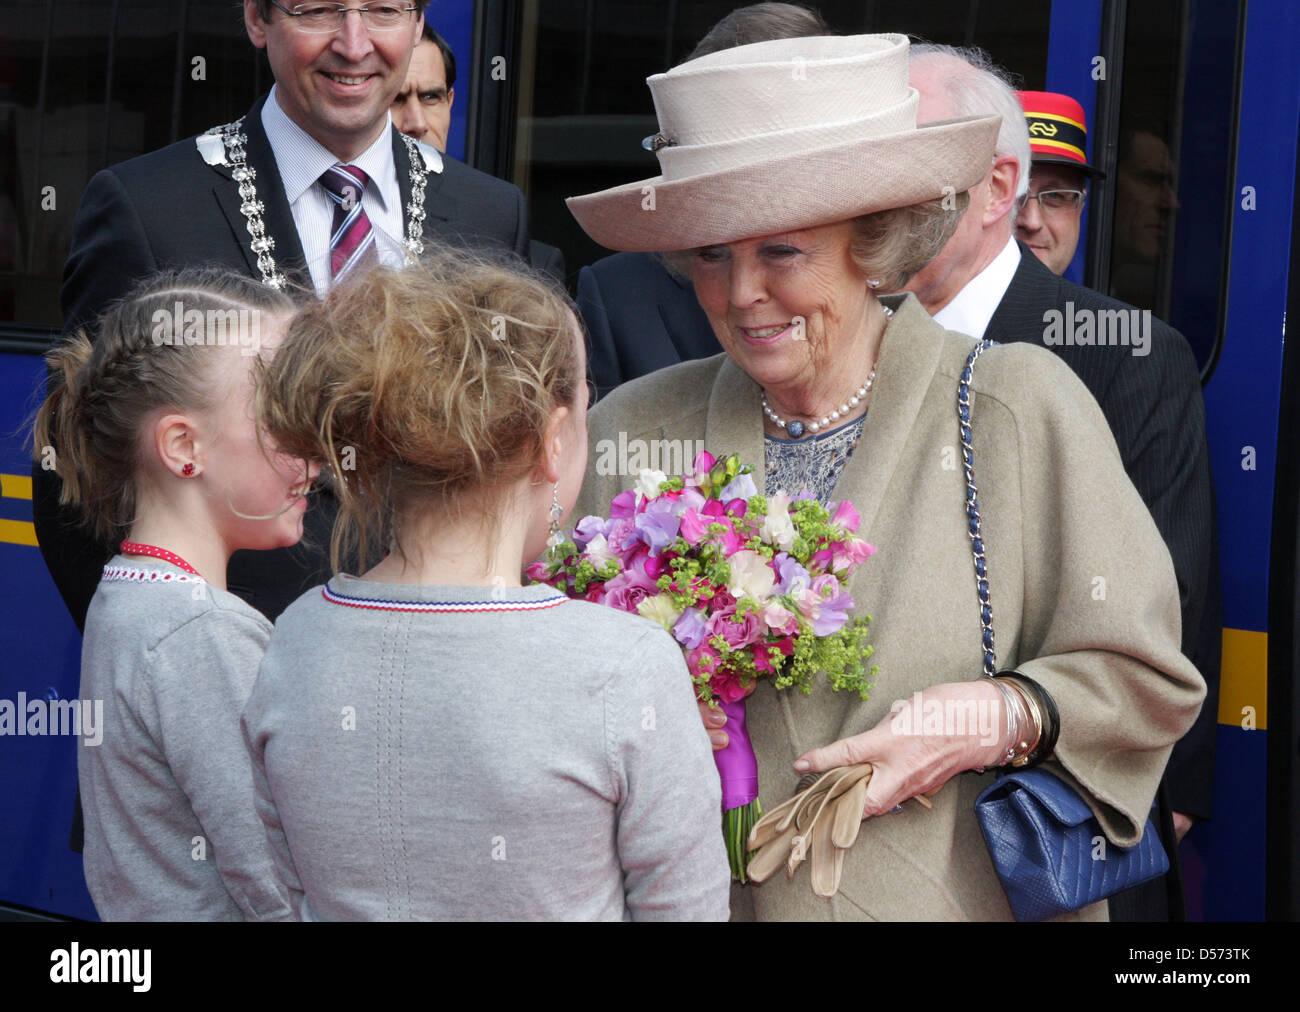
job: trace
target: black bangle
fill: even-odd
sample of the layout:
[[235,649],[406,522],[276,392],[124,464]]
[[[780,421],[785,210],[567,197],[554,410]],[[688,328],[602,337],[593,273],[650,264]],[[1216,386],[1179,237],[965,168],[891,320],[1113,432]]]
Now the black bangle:
[[1026,693],[1031,693],[1043,717],[1043,725],[1040,729],[1039,739],[1034,748],[1020,768],[1026,768],[1037,764],[1051,756],[1059,735],[1059,712],[1054,700],[1048,692],[1039,683],[1017,671],[999,671],[996,677],[1003,678],[1013,682]]

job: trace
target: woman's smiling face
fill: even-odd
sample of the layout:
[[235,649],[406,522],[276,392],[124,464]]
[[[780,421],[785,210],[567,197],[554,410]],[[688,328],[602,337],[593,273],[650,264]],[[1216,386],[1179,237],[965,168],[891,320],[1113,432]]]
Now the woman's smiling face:
[[765,389],[798,389],[826,383],[825,373],[865,333],[872,296],[865,276],[851,258],[852,222],[844,221],[823,226],[696,249],[692,272],[696,295],[723,348],[740,367]]

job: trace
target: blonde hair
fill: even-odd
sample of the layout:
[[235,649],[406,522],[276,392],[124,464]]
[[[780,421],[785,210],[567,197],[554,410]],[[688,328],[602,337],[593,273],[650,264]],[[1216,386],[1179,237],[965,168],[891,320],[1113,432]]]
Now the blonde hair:
[[[293,300],[246,277],[218,269],[191,269],[161,273],[145,280],[103,314],[95,326],[94,342],[85,329],[76,331],[45,356],[50,370],[47,395],[33,422],[33,457],[44,462],[53,450],[54,469],[61,480],[60,503],[77,507],[96,535],[117,545],[135,520],[138,496],[136,472],[140,462],[141,434],[147,416],[158,409],[202,410],[212,408],[211,355],[202,354],[212,335],[206,330],[198,342],[180,337],[181,322],[173,320],[179,303],[183,316],[198,311],[206,323],[220,319],[224,341],[226,320],[232,311],[285,313],[293,309]],[[165,334],[160,330],[160,317],[170,323]]]
[[[882,293],[900,290],[911,278],[935,258],[953,235],[969,203],[969,193],[964,191],[954,195],[916,204],[870,213],[850,219],[853,229],[850,244],[850,255],[853,263],[871,279],[881,281],[878,291]],[[696,250],[689,249],[653,254],[671,273],[690,281]]]
[[936,257],[951,238],[969,204],[969,193],[965,191],[953,196],[868,214],[852,219],[853,231],[850,246],[850,255],[855,265],[871,279],[880,281],[879,292],[896,292]]
[[267,365],[259,388],[258,413],[266,432],[281,452],[322,461],[333,472],[340,505],[331,543],[331,562],[336,573],[343,553],[359,549],[361,566],[377,539],[392,539],[404,557],[399,519],[431,506],[458,520],[472,499],[489,528],[498,521],[493,492],[518,484],[542,459],[544,435],[554,409],[574,404],[583,376],[568,298],[537,276],[457,252],[430,255],[418,266],[402,271],[379,268],[360,272],[296,315],[274,360]]

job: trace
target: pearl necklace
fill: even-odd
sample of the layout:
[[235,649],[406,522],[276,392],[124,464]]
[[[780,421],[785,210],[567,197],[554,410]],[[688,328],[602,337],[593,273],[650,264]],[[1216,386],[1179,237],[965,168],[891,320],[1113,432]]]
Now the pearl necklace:
[[[841,417],[849,414],[871,392],[877,372],[873,368],[866,381],[848,401],[816,422],[809,423],[806,427],[809,432],[816,433]],[[805,431],[805,424],[797,420],[783,421],[769,406],[764,392],[761,399],[762,408],[766,416],[777,426],[788,433],[794,439],[802,438]],[[893,315],[893,310],[887,307],[882,307],[887,319]]]

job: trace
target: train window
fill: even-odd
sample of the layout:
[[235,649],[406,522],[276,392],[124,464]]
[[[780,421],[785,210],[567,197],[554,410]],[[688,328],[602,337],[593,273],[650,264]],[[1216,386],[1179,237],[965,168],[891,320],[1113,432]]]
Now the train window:
[[58,294],[76,212],[85,183],[100,168],[157,148],[239,115],[267,84],[263,61],[248,43],[237,4],[204,5],[150,0],[125,5],[108,0],[7,0],[0,15],[0,321],[57,328],[61,323]]
[[1223,328],[1233,167],[1235,92],[1223,83],[1237,80],[1239,3],[1195,4],[1183,3],[1131,2],[1127,10],[1116,159],[1113,176],[1114,214],[1107,286],[1111,294],[1167,320],[1187,337],[1203,370],[1208,367]]
[[[562,198],[658,174],[656,158],[641,148],[641,139],[656,131],[653,103],[645,79],[682,61],[716,22],[742,4],[733,0],[684,4],[623,0],[552,0],[531,7],[522,29],[522,66],[529,68],[519,83],[512,180],[529,195],[534,237],[562,247],[570,275],[610,252],[589,241],[568,212]],[[1022,81],[1022,87],[1041,89],[1046,78],[1050,5],[1026,5],[1018,0],[940,0],[921,6],[907,0],[882,0],[872,3],[832,0],[814,5],[836,33],[897,32],[944,44],[981,46]]]

